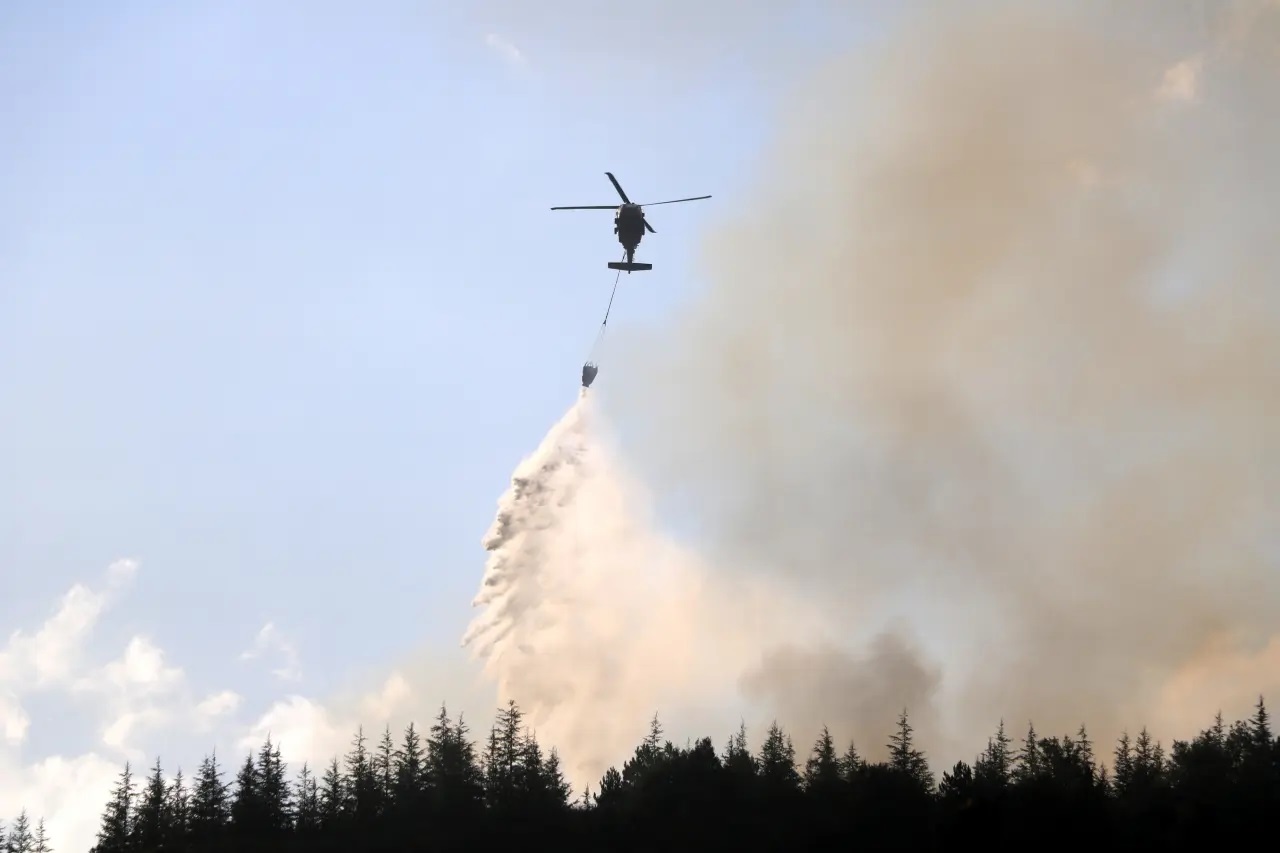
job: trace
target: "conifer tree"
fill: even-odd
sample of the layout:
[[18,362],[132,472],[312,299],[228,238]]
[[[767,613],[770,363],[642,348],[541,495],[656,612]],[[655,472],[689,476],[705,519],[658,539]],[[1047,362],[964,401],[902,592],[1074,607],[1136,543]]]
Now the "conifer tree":
[[[7,853],[32,853],[35,845],[35,838],[32,832],[28,811],[24,808],[19,813],[9,831],[7,843]],[[1,840],[4,835],[0,835]]]
[[1264,698],[1260,695],[1255,706],[1255,713],[1250,719],[1249,724],[1255,746],[1261,754],[1273,749],[1273,737],[1270,725],[1269,713],[1265,705]]
[[889,766],[920,787],[920,791],[931,792],[935,784],[924,753],[915,748],[913,741],[913,729],[909,722],[905,708],[898,719],[898,731],[890,737],[889,747],[890,753]]
[[217,839],[227,826],[230,819],[230,806],[227,786],[222,779],[222,774],[215,750],[203,759],[198,769],[190,801],[190,824],[193,837],[209,840]]
[[112,793],[101,820],[96,849],[99,853],[125,853],[129,851],[136,791],[132,775],[130,762],[126,762],[124,768]]
[[1136,781],[1145,786],[1151,786],[1161,783],[1166,773],[1166,766],[1162,745],[1153,739],[1144,725],[1134,745],[1133,756],[1133,767]]
[[953,805],[966,804],[974,794],[974,774],[972,768],[965,761],[958,761],[949,772],[944,770],[938,789],[939,798],[942,802]]
[[378,816],[378,801],[377,796],[378,786],[371,757],[366,747],[366,738],[363,733],[363,726],[360,726],[345,760],[349,784],[347,791],[347,809],[352,819],[359,826],[366,827]]
[[[496,724],[491,729],[483,767],[478,764],[475,746],[469,738],[469,728],[462,713],[454,723],[450,719],[443,704],[428,737],[426,755],[426,785],[437,813],[451,815],[455,821],[472,814],[486,803],[493,806],[510,801],[510,795],[514,788],[510,782],[504,783],[503,771],[505,764],[501,755],[501,745]],[[505,783],[508,800],[502,800]]]
[[740,722],[740,726],[738,730],[730,739],[727,745],[724,758],[724,767],[734,776],[745,778],[751,778],[756,776],[758,769],[756,760],[749,749],[744,720]]
[[533,733],[526,730],[523,736],[521,746],[521,757],[516,768],[516,802],[525,809],[530,810],[547,805],[549,791],[544,776],[544,760],[541,747]]
[[1016,757],[1013,778],[1020,783],[1027,783],[1039,777],[1042,771],[1042,757],[1040,753],[1039,739],[1035,731],[1033,723],[1029,722],[1028,729],[1021,748]]
[[160,760],[158,756],[141,794],[130,834],[134,848],[147,850],[158,849],[164,842],[167,834],[166,829],[168,790],[164,778]]
[[599,784],[599,790],[594,796],[596,805],[603,809],[608,809],[620,803],[626,795],[626,786],[619,771],[615,767],[609,766],[603,775]]
[[557,808],[567,806],[573,790],[565,778],[561,765],[561,761],[557,748],[553,746],[550,750],[544,764],[543,775],[549,796],[549,802]]
[[303,762],[295,784],[295,803],[294,828],[299,837],[310,837],[318,833],[321,827],[321,809],[318,784],[314,774],[310,770],[308,762]]
[[1011,749],[1012,740],[1006,734],[1003,719],[1001,719],[994,737],[988,739],[987,747],[974,764],[973,770],[975,790],[985,797],[996,797],[1004,793],[1011,783],[1015,758]]
[[839,788],[841,781],[840,762],[834,747],[834,741],[828,728],[824,725],[818,738],[813,745],[810,755],[806,762],[804,773],[804,786],[807,791],[823,796],[828,796]]
[[347,816],[350,799],[348,792],[348,780],[342,775],[337,757],[333,757],[327,766],[321,782],[319,796],[320,818],[320,828],[327,833],[334,833],[341,829]]
[[53,849],[49,840],[46,829],[44,817],[42,817],[38,820],[31,853],[53,853]]
[[231,822],[237,835],[244,836],[255,834],[260,830],[262,809],[257,768],[254,761],[254,754],[249,752],[237,773],[234,782],[235,786],[230,806]]
[[292,794],[287,778],[287,769],[282,757],[279,744],[273,744],[269,733],[258,753],[255,767],[256,799],[261,825],[259,831],[266,836],[273,837],[286,833],[292,826]]
[[662,736],[663,731],[656,713],[650,722],[648,733],[634,751],[633,755],[624,764],[622,771],[623,782],[629,786],[639,785],[663,763]]
[[414,725],[411,721],[406,727],[401,745],[394,754],[394,769],[393,798],[398,812],[403,815],[410,815],[415,813],[421,808],[427,788],[427,771],[424,753],[421,740]]
[[373,759],[373,769],[377,784],[377,795],[379,814],[390,814],[394,800],[395,784],[395,755],[396,751],[388,723],[386,724]]
[[1132,784],[1135,775],[1133,750],[1132,743],[1127,731],[1123,731],[1118,739],[1114,754],[1114,768],[1113,785],[1117,793],[1122,796],[1128,791]]
[[190,795],[180,766],[172,783],[166,789],[165,810],[166,843],[171,846],[184,844],[190,837]]
[[775,791],[792,790],[798,787],[800,779],[795,763],[795,749],[775,719],[766,733],[766,737],[762,745],[759,759],[760,775],[769,788]]
[[514,790],[524,753],[522,740],[523,722],[523,713],[514,700],[509,700],[507,708],[501,709],[497,717],[498,733],[498,758],[500,766],[500,783],[508,790]]
[[865,767],[865,762],[857,750],[855,742],[851,740],[848,747],[839,760],[839,770],[841,778],[846,784],[852,785],[861,775]]

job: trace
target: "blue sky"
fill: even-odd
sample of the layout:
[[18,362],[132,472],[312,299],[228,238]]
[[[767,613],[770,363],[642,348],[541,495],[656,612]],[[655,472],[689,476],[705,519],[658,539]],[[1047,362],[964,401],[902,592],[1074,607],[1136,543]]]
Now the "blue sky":
[[[193,684],[233,688],[259,710],[283,691],[268,669],[238,658],[268,621],[299,650],[306,693],[319,696],[388,660],[427,646],[455,656],[482,567],[480,540],[511,471],[571,401],[613,281],[604,264],[616,257],[609,212],[549,212],[550,205],[612,203],[606,169],[639,201],[712,193],[712,201],[660,208],[640,253],[656,271],[624,279],[612,323],[655,322],[698,286],[691,271],[700,230],[747,204],[752,164],[769,138],[771,108],[813,63],[861,34],[865,22],[827,2],[705,6],[550,3],[537,14],[516,3],[229,3],[9,3],[0,14],[0,99],[7,118],[0,156],[0,630],[35,632],[73,583],[97,584],[114,559],[136,558],[139,573],[94,632],[93,659],[117,657],[130,637],[144,633]],[[23,758],[94,748],[94,721],[64,709],[66,726],[32,725]],[[26,708],[54,713],[53,698],[32,695]]]

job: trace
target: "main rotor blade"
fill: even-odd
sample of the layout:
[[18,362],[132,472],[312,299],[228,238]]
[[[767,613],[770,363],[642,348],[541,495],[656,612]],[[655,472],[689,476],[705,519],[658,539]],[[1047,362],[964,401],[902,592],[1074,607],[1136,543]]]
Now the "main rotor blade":
[[625,203],[629,204],[631,203],[629,199],[614,176],[611,172],[606,172],[607,176],[624,202]]
[[604,209],[613,210],[617,209],[618,205],[598,205],[594,206],[565,206],[551,207],[550,210],[562,210],[585,209]]
[[711,195],[704,195],[704,196],[685,198],[652,203],[646,203],[640,206],[644,207],[656,205],[690,201],[708,199],[712,197]]
[[644,227],[651,233],[656,233],[656,230],[651,226],[646,217],[643,221]]

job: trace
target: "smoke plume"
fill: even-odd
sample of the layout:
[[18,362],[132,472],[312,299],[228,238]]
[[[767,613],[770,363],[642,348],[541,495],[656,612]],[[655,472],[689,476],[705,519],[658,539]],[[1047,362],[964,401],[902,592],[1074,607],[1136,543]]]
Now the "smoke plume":
[[[706,242],[704,293],[665,328],[633,333],[609,363],[609,401],[626,423],[643,425],[628,479],[591,406],[581,400],[517,473],[486,544],[491,553],[479,602],[488,606],[468,636],[504,697],[515,698],[584,774],[621,759],[655,710],[708,734],[776,715],[802,745],[823,722],[876,755],[897,712],[908,706],[934,762],[971,757],[999,721],[1065,734],[1085,723],[1100,742],[1147,723],[1159,737],[1184,736],[1216,712],[1245,713],[1258,692],[1280,687],[1280,344],[1276,285],[1280,258],[1280,4],[1257,1],[1215,5],[1152,4],[962,3],[907,18],[880,44],[825,70],[797,104],[746,214]],[[704,543],[696,555],[661,536],[639,478],[656,494],[689,496]]]
[[579,784],[592,783],[636,743],[654,713],[695,726],[717,720],[727,703],[732,707],[732,680],[715,673],[736,673],[748,664],[759,636],[780,638],[802,621],[801,609],[787,604],[761,582],[737,587],[731,607],[694,556],[658,533],[639,485],[629,480],[610,449],[607,437],[586,391],[516,471],[483,544],[490,554],[475,604],[483,607],[462,639],[484,663],[502,701],[516,699],[539,737],[563,751],[569,776]]

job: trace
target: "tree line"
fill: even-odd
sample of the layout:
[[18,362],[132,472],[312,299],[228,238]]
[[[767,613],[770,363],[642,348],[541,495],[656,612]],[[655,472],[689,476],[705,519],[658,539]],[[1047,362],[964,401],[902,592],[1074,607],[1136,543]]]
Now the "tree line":
[[[126,764],[106,805],[94,853],[149,853],[153,851],[418,851],[461,850],[529,839],[567,849],[627,851],[729,849],[775,850],[878,849],[933,850],[968,842],[1003,848],[1085,843],[1094,847],[1188,849],[1265,838],[1280,812],[1280,741],[1261,697],[1252,716],[1228,725],[1220,715],[1192,740],[1174,740],[1168,751],[1144,729],[1115,743],[1109,764],[1099,759],[1083,725],[1074,734],[1041,736],[1031,724],[1016,744],[1002,722],[972,762],[960,761],[936,778],[904,710],[887,742],[888,758],[869,762],[853,743],[840,748],[825,727],[803,756],[776,722],[754,752],[741,725],[720,751],[707,736],[679,747],[666,738],[655,715],[647,735],[621,767],[609,767],[595,788],[574,796],[563,774],[558,753],[539,744],[514,701],[501,709],[482,743],[473,742],[463,718],[453,721],[443,706],[425,736],[411,723],[396,740],[387,727],[374,745],[359,728],[346,755],[314,769],[304,762],[291,780],[277,744],[268,737],[259,749],[246,755],[228,782],[215,751],[204,758],[189,783],[180,771],[168,782],[159,759],[142,780]],[[34,840],[21,847],[8,842],[13,853],[35,853]]]
[[0,820],[0,853],[52,853],[52,848],[48,837],[43,818],[38,819],[33,827],[29,814],[24,808],[7,828]]

